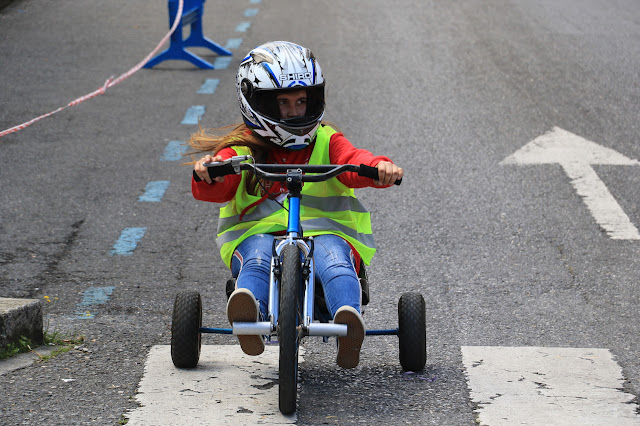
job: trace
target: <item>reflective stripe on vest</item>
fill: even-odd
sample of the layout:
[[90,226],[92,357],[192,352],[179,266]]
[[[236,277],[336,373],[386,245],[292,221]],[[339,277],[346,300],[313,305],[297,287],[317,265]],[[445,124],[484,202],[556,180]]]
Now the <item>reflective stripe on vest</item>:
[[[367,213],[368,211],[362,203],[357,198],[347,197],[316,197],[307,195],[302,197],[301,207],[306,208],[311,208],[328,212],[352,211],[362,213]],[[268,216],[276,212],[282,208],[276,201],[268,199],[259,204],[251,213],[244,215],[242,221],[247,222],[255,221]],[[218,228],[218,234],[222,233],[240,222],[240,214],[228,217],[219,219]]]
[[[353,190],[344,185],[336,178],[332,178],[327,181],[316,183],[305,183],[303,187],[300,213],[302,230],[305,236],[313,236],[325,234],[339,235],[349,242],[358,252],[367,265],[376,251],[371,228],[370,214],[355,196]],[[235,248],[250,235],[287,231],[287,211],[274,200],[267,199],[258,204],[240,219],[241,214],[246,207],[260,200],[260,196],[251,195],[246,192],[246,180],[250,178],[249,172],[243,172],[241,181],[234,197],[229,203],[220,209],[217,244],[224,262],[229,265]],[[309,164],[329,164],[329,147],[330,137],[337,131],[327,126],[322,126],[318,131]],[[239,156],[250,154],[249,148],[244,147],[233,147]],[[288,198],[282,203],[288,210]]]
[[[351,238],[361,240],[368,246],[372,247],[376,246],[372,234],[367,234],[359,233],[350,228],[328,218],[319,218],[315,219],[306,220],[303,225],[304,234],[308,236],[315,236],[325,234],[334,234],[339,235],[346,239]],[[226,232],[221,235],[216,241],[218,245],[229,243],[243,236],[247,229],[240,229]],[[266,232],[257,232],[260,233],[268,233]]]

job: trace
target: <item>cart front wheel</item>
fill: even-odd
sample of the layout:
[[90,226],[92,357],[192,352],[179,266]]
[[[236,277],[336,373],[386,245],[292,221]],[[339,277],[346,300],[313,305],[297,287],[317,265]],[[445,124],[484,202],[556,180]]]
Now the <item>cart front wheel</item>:
[[406,371],[419,371],[423,369],[426,363],[426,324],[425,303],[424,299],[420,293],[406,293],[401,296],[398,305],[399,327],[399,357],[402,368]]
[[297,245],[286,245],[282,252],[282,274],[280,282],[280,297],[278,327],[279,353],[279,409],[284,414],[291,414],[296,410],[298,362],[298,349],[300,338],[298,331],[301,316],[299,298],[301,274],[301,262],[300,251]]
[[202,325],[202,301],[199,293],[195,291],[182,291],[176,295],[173,310],[171,332],[171,356],[174,365],[179,368],[195,368],[198,362],[201,348],[201,336],[200,329]]

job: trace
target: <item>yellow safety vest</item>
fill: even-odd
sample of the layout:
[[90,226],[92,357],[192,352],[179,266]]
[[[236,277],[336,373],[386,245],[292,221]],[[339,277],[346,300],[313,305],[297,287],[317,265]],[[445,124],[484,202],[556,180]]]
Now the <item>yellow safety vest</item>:
[[[365,263],[369,264],[376,250],[372,232],[370,214],[355,196],[353,189],[346,186],[335,177],[323,182],[303,184],[300,214],[301,226],[305,236],[315,236],[325,234],[332,234],[340,236],[349,242],[358,252]],[[233,253],[237,246],[248,237],[257,234],[270,234],[287,230],[287,211],[274,200],[266,199],[240,217],[245,208],[259,201],[262,197],[248,194],[245,188],[250,172],[243,171],[241,180],[233,199],[220,209],[217,244],[224,262],[230,266]],[[331,164],[329,158],[329,149],[330,137],[337,131],[328,126],[321,126],[317,131],[315,143],[309,162],[310,165]],[[236,146],[232,147],[238,155],[250,155],[250,150],[246,147]],[[282,204],[288,209],[288,198]]]

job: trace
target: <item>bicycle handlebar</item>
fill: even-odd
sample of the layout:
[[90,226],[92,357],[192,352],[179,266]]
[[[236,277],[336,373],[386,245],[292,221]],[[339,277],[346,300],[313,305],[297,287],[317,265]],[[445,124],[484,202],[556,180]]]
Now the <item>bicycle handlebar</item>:
[[[364,164],[358,165],[349,164],[343,165],[319,165],[297,164],[260,164],[246,163],[243,161],[253,160],[253,157],[245,155],[243,156],[235,156],[222,162],[206,163],[202,164],[208,168],[209,175],[213,180],[217,177],[235,174],[239,174],[242,170],[246,170],[250,171],[260,178],[275,181],[286,181],[288,174],[282,174],[290,170],[299,170],[303,173],[316,173],[312,175],[303,174],[302,179],[303,182],[318,182],[325,181],[345,172],[355,172],[360,176],[367,177],[374,180],[379,180],[378,168],[365,165]],[[398,179],[394,185],[400,185],[403,179]],[[194,176],[197,182],[200,180],[194,170]]]

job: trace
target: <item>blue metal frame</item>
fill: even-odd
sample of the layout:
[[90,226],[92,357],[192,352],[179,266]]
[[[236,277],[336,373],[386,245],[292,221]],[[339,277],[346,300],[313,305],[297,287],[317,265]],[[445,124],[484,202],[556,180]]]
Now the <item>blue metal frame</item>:
[[225,334],[232,334],[232,329],[224,328],[214,328],[202,327],[198,330],[202,333],[206,333]]
[[[290,243],[299,244],[303,250],[305,258],[312,249],[304,238],[301,242],[302,232],[300,216],[301,196],[301,181],[297,180],[298,176],[301,180],[301,171],[296,171],[290,170],[287,176],[290,178],[287,182],[290,186],[291,190],[289,198],[287,237],[279,237],[281,242],[274,246],[274,256],[279,256],[283,242]],[[311,255],[309,279],[307,290],[308,298],[303,301],[304,305],[305,323],[307,320],[307,314],[310,318],[309,322],[313,322],[314,298],[314,271],[313,258]],[[273,285],[270,289],[269,314],[273,316],[273,324],[277,323],[277,317],[279,308],[277,304],[278,302],[277,285]],[[399,335],[399,328],[394,329],[372,330],[366,330],[365,334],[369,336],[392,335]],[[200,333],[233,334],[233,329],[223,328],[214,328],[200,327]],[[273,270],[272,275],[271,279],[273,279]]]
[[289,203],[288,226],[287,233],[292,234],[301,235],[300,222],[300,197],[289,197]]

